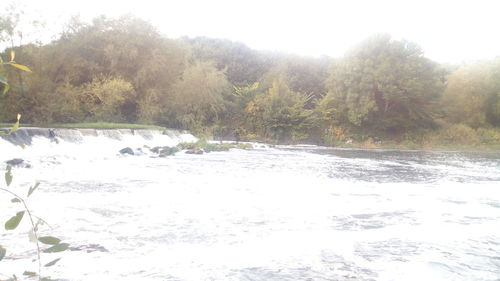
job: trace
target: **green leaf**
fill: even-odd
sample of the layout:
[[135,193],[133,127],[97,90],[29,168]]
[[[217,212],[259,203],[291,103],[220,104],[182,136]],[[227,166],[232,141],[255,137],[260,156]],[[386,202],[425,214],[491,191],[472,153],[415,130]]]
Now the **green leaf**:
[[34,230],[37,231],[38,231],[38,227],[39,225],[43,225],[45,224],[44,220],[43,220],[39,218],[35,226]]
[[37,189],[40,184],[38,181],[34,186],[29,188],[28,195],[28,197]]
[[42,252],[49,253],[54,253],[64,251],[68,249],[69,245],[68,243],[61,243],[46,249]]
[[10,87],[10,85],[8,84],[4,84],[3,90],[2,91],[2,95],[4,95],[9,91]]
[[8,220],[5,224],[5,229],[8,230],[12,230],[16,228],[17,228],[23,217],[25,212],[24,211],[20,211],[22,212],[19,212],[14,216]]
[[35,242],[37,241],[35,233],[33,229],[31,229],[28,234],[29,242],[33,243],[37,243]]
[[18,130],[19,126],[20,118],[21,118],[21,114],[17,114],[17,120],[15,124],[13,125],[8,134],[10,134]]
[[0,83],[4,84],[8,84],[8,80],[7,77],[0,75]]
[[14,198],[10,201],[13,203],[20,203],[21,201],[21,200],[17,198]]
[[44,265],[45,267],[49,267],[54,265],[62,258],[58,258]]
[[46,244],[51,245],[55,245],[59,244],[61,240],[55,237],[49,236],[45,236],[43,237],[39,237],[38,240],[43,243]]
[[27,72],[32,72],[29,68],[23,65],[18,64],[14,63],[9,63],[9,65],[10,65],[17,68]]
[[24,271],[23,275],[28,276],[37,276],[37,273],[35,272],[28,271]]
[[7,166],[7,171],[5,173],[5,181],[7,186],[11,186],[10,185],[12,182],[13,176],[11,172],[11,166]]
[[0,246],[0,261],[5,257],[6,253],[6,249],[4,247]]

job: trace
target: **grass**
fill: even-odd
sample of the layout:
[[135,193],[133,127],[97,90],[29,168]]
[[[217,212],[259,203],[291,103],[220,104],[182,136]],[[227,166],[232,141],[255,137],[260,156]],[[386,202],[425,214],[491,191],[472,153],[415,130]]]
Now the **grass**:
[[[13,126],[15,124],[13,123],[4,123],[0,122],[0,128],[8,127],[9,128]],[[33,126],[30,124],[20,124],[20,128],[21,126],[28,127]]]
[[[32,127],[55,128],[80,128],[101,129],[139,129],[162,130],[167,129],[164,127],[153,125],[135,124],[119,123],[97,122],[95,123],[63,123],[43,124],[39,125],[27,124],[20,124],[20,127]],[[0,127],[11,127],[13,123],[0,123]]]
[[423,143],[408,141],[399,142],[397,141],[384,140],[379,143],[369,142],[358,142],[354,141],[351,143],[347,144],[343,142],[339,142],[334,144],[330,144],[330,146],[342,148],[363,149],[404,150],[440,151],[453,151],[476,152],[495,152],[500,151],[500,143],[469,143],[471,144],[439,140],[427,143]]
[[[412,150],[435,151],[454,151],[475,152],[479,152],[481,151],[486,152],[490,151],[491,152],[500,151],[500,144],[468,144],[440,143],[425,145],[418,144],[412,143],[406,143],[387,142],[375,145],[367,147],[363,143],[359,144],[354,144],[350,147],[368,149],[377,149],[404,150]],[[338,147],[347,147],[342,145]]]
[[178,148],[182,150],[187,149],[201,149],[205,152],[220,151],[229,151],[231,148],[244,149],[246,150],[254,148],[251,144],[245,143],[224,143],[208,142],[203,139],[201,139],[195,143],[179,143],[177,147]]

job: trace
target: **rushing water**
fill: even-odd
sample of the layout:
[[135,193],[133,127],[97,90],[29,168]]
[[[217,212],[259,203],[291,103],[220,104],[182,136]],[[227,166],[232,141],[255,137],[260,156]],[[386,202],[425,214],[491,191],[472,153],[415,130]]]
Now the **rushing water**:
[[[42,234],[59,236],[72,245],[72,250],[58,254],[42,254],[44,262],[63,257],[54,267],[44,269],[44,274],[63,280],[388,280],[500,280],[500,153],[478,153],[345,150],[308,146],[269,146],[257,144],[254,150],[234,150],[198,155],[180,153],[164,159],[146,152],[142,155],[120,155],[116,152],[127,145],[136,148],[145,145],[172,144],[181,140],[160,136],[147,140],[136,136],[118,140],[101,136],[84,138],[78,143],[61,141],[57,144],[45,138],[34,138],[32,145],[23,150],[0,139],[0,160],[4,161],[17,156],[29,161],[33,168],[15,168],[13,188],[21,194],[35,179],[43,183],[28,201],[35,214],[47,220],[53,229],[42,227]],[[0,230],[0,244],[8,248],[9,254],[0,264],[0,280],[11,274],[35,269],[33,244],[26,243],[28,225],[26,219],[17,231]],[[3,222],[19,209],[2,194],[0,212]]]

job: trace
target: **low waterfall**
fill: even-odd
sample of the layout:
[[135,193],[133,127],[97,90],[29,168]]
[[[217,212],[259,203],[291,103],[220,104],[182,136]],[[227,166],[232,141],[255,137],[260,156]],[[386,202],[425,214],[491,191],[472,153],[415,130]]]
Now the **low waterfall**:
[[[77,129],[55,128],[28,128],[21,128],[7,137],[0,138],[0,161],[2,164],[6,161],[13,158],[31,159],[47,157],[88,159],[115,156],[119,154],[119,150],[124,148],[129,147],[140,154],[148,153],[150,148],[157,146],[175,146],[182,142],[194,142],[198,139],[188,132],[183,132],[175,130],[168,130],[164,131],[141,129]],[[20,148],[20,144],[26,145],[25,149]]]

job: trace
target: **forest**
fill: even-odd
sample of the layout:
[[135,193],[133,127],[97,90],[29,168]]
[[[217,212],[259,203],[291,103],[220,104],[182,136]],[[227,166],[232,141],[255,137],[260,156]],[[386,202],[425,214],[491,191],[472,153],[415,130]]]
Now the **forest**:
[[13,43],[0,54],[4,61],[9,60],[13,49],[16,63],[29,66],[31,73],[10,67],[0,68],[0,77],[8,80],[10,90],[0,98],[0,122],[14,122],[18,113],[22,114],[22,122],[42,126],[59,123],[106,122],[161,125],[165,127],[190,130],[199,135],[246,140],[260,140],[279,143],[308,143],[339,146],[430,148],[446,145],[479,147],[500,145],[500,58],[457,65],[443,65],[426,58],[418,44],[402,40],[395,40],[386,34],[377,34],[352,47],[343,57],[310,57],[254,50],[239,42],[203,37],[172,39],[163,35],[147,21],[131,16],[116,18],[97,17],[90,24],[75,17],[68,23],[58,38],[49,43],[17,44],[15,38],[21,34],[16,25],[18,18],[10,15],[0,17],[0,41]]

